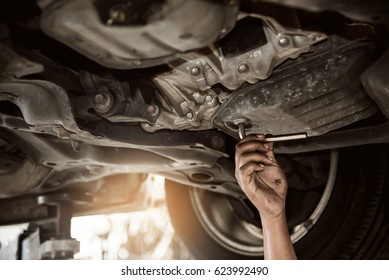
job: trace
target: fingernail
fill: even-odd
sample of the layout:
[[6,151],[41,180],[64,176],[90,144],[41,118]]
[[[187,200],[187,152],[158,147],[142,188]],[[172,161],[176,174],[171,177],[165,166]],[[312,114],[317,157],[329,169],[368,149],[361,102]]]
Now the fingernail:
[[269,156],[267,156],[268,159],[272,161],[273,161],[273,158]]
[[257,138],[264,139],[264,135],[262,134],[260,134],[255,136],[259,137]]
[[260,167],[264,168],[264,165],[263,164],[259,164]]
[[268,144],[264,144],[264,148],[268,150],[269,149],[269,145]]

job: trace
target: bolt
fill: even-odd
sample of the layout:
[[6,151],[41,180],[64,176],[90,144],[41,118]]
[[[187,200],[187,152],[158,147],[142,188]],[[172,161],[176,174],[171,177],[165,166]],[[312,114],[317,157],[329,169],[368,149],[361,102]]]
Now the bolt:
[[214,99],[215,98],[211,95],[207,95],[205,98],[205,100],[207,103],[211,103]]
[[238,71],[239,73],[243,73],[247,71],[248,69],[248,67],[246,63],[241,63],[238,67]]
[[154,105],[148,105],[147,108],[147,112],[150,116],[154,117],[158,115],[159,111],[159,110],[158,106]]
[[104,100],[105,99],[103,94],[99,93],[95,95],[94,100],[95,104],[101,104]]
[[109,92],[107,88],[102,88],[100,89],[99,89],[97,94],[94,97],[94,106],[95,110],[99,113],[105,113],[109,111],[112,107],[114,102],[113,99],[112,95]]
[[116,4],[111,7],[109,11],[110,18],[107,23],[110,25],[111,25],[114,23],[125,23],[127,20],[127,16],[129,13],[129,8],[127,5],[123,4]]
[[247,119],[243,118],[237,118],[239,119],[235,119],[233,122],[233,124],[237,126],[241,123],[248,124],[249,122]]
[[281,37],[283,38],[280,38],[278,42],[279,46],[284,47],[288,46],[289,44],[289,39],[285,37]]
[[193,67],[190,71],[191,74],[195,76],[199,74],[200,72],[200,71],[199,67]]
[[194,117],[193,113],[189,112],[186,114],[186,118],[190,120],[192,120]]

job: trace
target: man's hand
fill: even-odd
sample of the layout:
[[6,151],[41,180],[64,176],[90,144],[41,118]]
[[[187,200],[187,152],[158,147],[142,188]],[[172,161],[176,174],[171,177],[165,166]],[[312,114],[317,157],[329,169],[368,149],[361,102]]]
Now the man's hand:
[[235,175],[239,184],[250,200],[256,207],[259,211],[262,219],[269,219],[276,218],[285,212],[285,199],[288,187],[285,175],[283,171],[278,164],[274,156],[273,149],[273,143],[263,143],[264,135],[250,135],[241,140],[236,147],[236,155],[235,160],[236,166]]
[[236,165],[235,174],[239,184],[248,197],[258,210],[260,214],[261,218],[263,234],[264,254],[265,259],[296,259],[296,255],[290,238],[285,213],[285,200],[288,186],[285,175],[275,159],[273,151],[273,143],[263,143],[264,135],[250,135],[241,140],[236,147],[236,156],[235,161]]

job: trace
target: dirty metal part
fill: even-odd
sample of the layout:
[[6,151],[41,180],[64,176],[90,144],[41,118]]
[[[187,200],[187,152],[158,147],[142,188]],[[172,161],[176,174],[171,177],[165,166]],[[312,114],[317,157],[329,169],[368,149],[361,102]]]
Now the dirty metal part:
[[152,116],[157,116],[159,112],[159,107],[155,105],[151,105],[153,104],[147,106],[147,113],[148,113]]
[[[102,167],[100,175],[88,174],[88,180],[94,180],[100,176],[107,176],[110,172],[114,174],[121,172],[143,172],[145,168],[156,173],[168,170],[179,170],[187,168],[192,165],[207,166],[213,166],[220,157],[225,157],[224,146],[213,140],[215,136],[225,139],[222,134],[214,131],[194,132],[167,131],[145,132],[139,125],[117,124],[104,120],[81,121],[77,125],[68,97],[62,88],[48,82],[36,80],[21,80],[0,83],[1,98],[17,104],[23,116],[19,117],[5,115],[0,118],[0,126],[11,130],[13,135],[32,146],[33,161],[57,171],[67,171],[53,176],[47,181],[51,189],[61,188],[60,180],[70,183],[84,175],[85,160],[89,158],[91,163]],[[63,141],[59,139],[57,131],[62,127],[67,137],[62,137]],[[42,137],[32,132],[37,132],[41,134],[54,134],[55,138]],[[74,172],[80,176],[71,176]],[[211,104],[218,99],[214,98]]]
[[1,187],[1,191],[0,198],[12,196],[17,195],[23,193],[35,191],[39,191],[41,185],[44,180],[48,178],[51,170],[47,167],[36,164],[30,159],[24,161],[22,165],[18,168],[11,171],[13,172],[0,173]]
[[[374,45],[367,43],[352,43],[344,42],[339,44],[336,38],[330,38],[330,40],[320,45],[316,46],[315,51],[312,55],[305,55],[298,61],[285,66],[277,70],[272,77],[265,81],[252,85],[246,85],[232,94],[228,101],[223,103],[213,120],[214,125],[234,137],[238,138],[239,131],[236,121],[242,119],[246,120],[245,129],[247,134],[293,135],[298,134],[310,136],[320,135],[371,116],[378,111],[376,105],[363,90],[359,77],[366,67],[375,59],[379,52]],[[334,56],[334,47],[337,51]]]
[[9,140],[4,137],[4,135],[0,134],[0,174],[12,172],[21,167],[24,162],[27,158],[26,153],[21,150],[15,146],[15,143],[13,143]]
[[[72,136],[76,138],[87,138],[91,140],[97,139],[100,137],[92,135],[85,131],[80,130],[76,123],[75,118],[69,98],[64,89],[53,83],[41,80],[17,80],[13,81],[6,81],[0,82],[0,101],[8,101],[13,103],[18,106],[22,114],[22,117],[9,115],[0,113],[0,127],[3,127],[44,134],[50,134],[62,139],[68,139]],[[138,93],[127,103],[123,102],[111,117],[107,118],[111,121],[118,121],[125,120],[130,121],[139,120],[152,122],[159,116],[147,110],[149,106],[155,104],[146,104]],[[93,109],[95,96],[93,94],[90,105]],[[78,101],[75,97],[71,101]],[[140,106],[141,110],[134,110]],[[140,90],[134,89],[138,92]]]
[[[104,118],[111,122],[140,123],[154,124],[160,113],[160,105],[156,97],[157,93],[151,81],[139,81],[121,82],[116,80],[103,78],[88,72],[82,72],[80,77],[81,84],[87,95],[77,96],[71,96],[71,101],[78,115],[93,120]],[[91,108],[99,117],[91,113]]]
[[[220,46],[210,46],[208,52],[202,51],[183,54],[177,61],[172,61],[170,64],[190,77],[194,84],[202,91],[206,90],[219,83],[231,90],[236,89],[246,82],[252,83],[268,78],[271,74],[274,68],[286,60],[291,58],[293,59],[304,53],[311,51],[312,45],[321,42],[327,38],[326,34],[316,32],[286,29],[271,18],[255,15],[241,15],[241,19],[237,23],[234,29],[224,38],[219,42]],[[251,30],[253,34],[247,34],[247,30]]]
[[0,216],[0,225],[4,225],[19,224],[27,222],[31,222],[32,223],[37,221],[48,220],[53,221],[55,217],[54,213],[49,211],[49,209],[45,206],[37,204],[36,197],[32,196],[18,196],[20,197],[1,198],[0,209],[1,207]]
[[[146,170],[151,173],[159,174],[164,172],[179,173],[187,170],[205,167],[212,170],[220,185],[234,185],[234,181],[226,182],[224,173],[227,167],[216,164],[220,158],[226,157],[225,150],[225,135],[214,131],[196,132],[158,131],[154,133],[148,133],[138,126],[129,126],[101,121],[87,123],[91,127],[82,127],[95,133],[101,135],[102,139],[83,138],[83,142],[72,143],[76,141],[63,140],[51,137],[42,137],[41,135],[18,130],[11,132],[18,138],[27,142],[29,150],[34,156],[35,165],[49,172],[47,178],[40,178],[37,183],[34,176],[34,189],[28,191],[53,191],[84,182],[91,182],[110,175],[128,173],[141,173]],[[224,193],[232,193],[238,190],[231,187],[220,186],[216,191]],[[10,175],[9,180],[15,184],[20,182]],[[202,186],[199,183],[192,186]]]
[[389,122],[386,123],[370,127],[361,128],[329,133],[324,135],[313,137],[309,137],[306,139],[287,142],[277,143],[275,150],[277,153],[292,154],[323,150],[332,149],[337,149],[347,147],[374,144],[385,144],[389,143]]
[[82,133],[78,128],[73,118],[73,112],[66,92],[60,87],[50,82],[39,80],[16,80],[14,81],[6,81],[0,82],[0,100],[12,102],[20,108],[23,118],[1,114],[0,122],[0,126],[5,127],[15,127],[16,129],[27,130],[33,132],[50,134],[62,138],[69,138],[69,131]]
[[36,164],[30,156],[29,151],[30,146],[27,142],[22,140],[14,135],[6,129],[0,127],[0,160],[5,166],[0,168],[0,173],[1,191],[0,198],[13,196],[21,193],[25,193],[33,191],[38,191],[42,181],[46,179],[49,176],[51,169],[44,166]]
[[178,57],[180,53],[204,47],[216,41],[234,27],[239,7],[237,1],[194,1],[176,0],[128,1],[122,4],[118,3],[109,6],[106,1],[79,1],[75,0],[65,1],[49,0],[37,2],[43,10],[41,18],[41,26],[44,32],[100,64],[109,68],[124,69],[148,67],[165,63]]
[[212,90],[200,91],[188,76],[180,71],[172,70],[171,72],[160,74],[153,78],[153,81],[158,90],[156,94],[161,105],[160,115],[154,123],[143,123],[142,126],[144,130],[151,132],[161,129],[182,130],[203,130],[212,129],[211,119],[220,104],[217,93]]
[[192,67],[190,71],[191,75],[196,76],[199,74],[200,74],[200,70],[199,67]]
[[379,59],[362,74],[361,78],[363,85],[367,92],[370,96],[377,104],[387,119],[389,119],[389,81],[388,77],[389,69],[389,49]]
[[99,89],[99,90],[94,97],[94,109],[99,113],[105,113],[109,112],[114,105],[114,98],[107,88],[105,88],[107,87]]
[[0,42],[0,80],[7,79],[20,78],[28,75],[35,74],[43,72],[44,68],[41,64],[34,62],[21,56],[17,53],[4,44]]

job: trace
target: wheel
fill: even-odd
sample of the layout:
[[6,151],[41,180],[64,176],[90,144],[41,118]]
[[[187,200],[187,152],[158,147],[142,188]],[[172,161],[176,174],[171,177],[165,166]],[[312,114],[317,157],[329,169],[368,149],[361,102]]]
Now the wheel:
[[[325,156],[321,153],[287,157],[279,156],[279,160],[287,175],[289,184],[286,212],[291,235],[298,258],[303,259],[367,259],[388,258],[389,252],[388,196],[389,191],[388,174],[387,170],[389,155],[388,146],[368,146],[344,149],[338,154],[335,150]],[[166,181],[167,204],[173,226],[181,239],[195,259],[254,259],[263,258],[263,251],[260,219],[252,205],[246,200],[240,200],[216,193],[189,187],[170,181]]]

